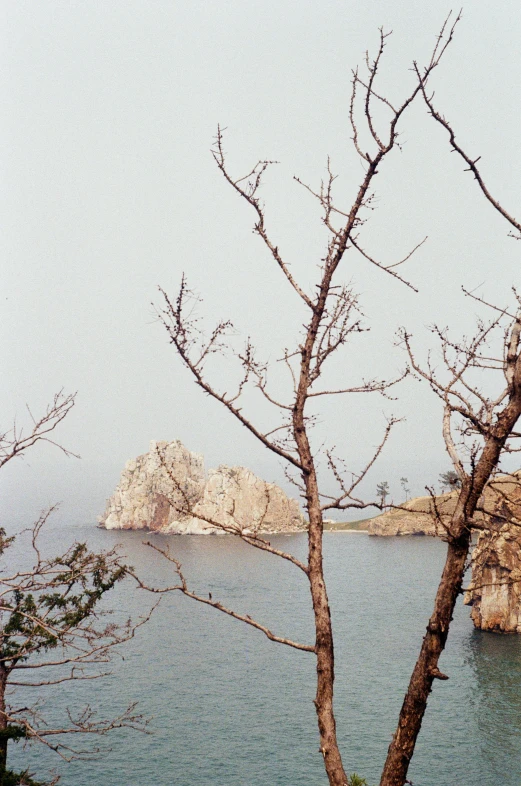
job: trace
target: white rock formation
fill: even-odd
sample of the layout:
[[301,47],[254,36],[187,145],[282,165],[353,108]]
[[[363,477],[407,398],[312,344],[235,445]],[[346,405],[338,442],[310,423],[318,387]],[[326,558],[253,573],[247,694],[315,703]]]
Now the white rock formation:
[[105,513],[99,519],[99,524],[107,529],[145,529],[165,531],[175,521],[183,522],[190,518],[190,510],[202,496],[206,481],[203,457],[187,450],[180,441],[166,442],[151,441],[150,452],[127,462],[121,476],[120,481],[113,495],[108,501]]
[[99,518],[100,525],[108,529],[146,529],[174,534],[218,534],[240,530],[246,534],[256,533],[295,532],[305,529],[306,523],[295,500],[289,499],[279,487],[261,480],[246,468],[221,466],[216,470],[211,470],[206,481],[202,456],[189,452],[179,441],[169,442],[151,442],[149,453],[127,462],[116,491],[108,501],[105,514]]
[[216,522],[226,529],[239,529],[245,533],[263,533],[292,532],[305,529],[305,522],[296,500],[288,498],[278,486],[266,482],[258,478],[249,470],[242,467],[233,467],[221,466],[217,469],[211,471],[201,500],[194,508],[194,516]]

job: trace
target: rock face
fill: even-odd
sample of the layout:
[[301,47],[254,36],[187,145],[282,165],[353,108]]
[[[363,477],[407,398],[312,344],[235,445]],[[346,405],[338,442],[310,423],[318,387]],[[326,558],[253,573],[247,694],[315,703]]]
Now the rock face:
[[166,442],[156,442],[152,441],[149,452],[127,462],[121,476],[120,481],[113,495],[108,501],[105,513],[99,518],[100,525],[108,529],[145,529],[165,531],[178,519],[183,522],[187,519],[190,508],[202,497],[206,481],[203,457],[187,450],[180,441]]
[[234,467],[220,466],[218,469],[211,471],[201,500],[194,508],[194,515],[218,522],[224,527],[233,528],[239,527],[245,533],[262,532],[267,533],[299,531],[305,529],[305,522],[296,500],[288,498],[282,490],[274,484],[267,483],[257,477],[249,470],[242,467]]
[[179,441],[169,442],[151,442],[149,453],[127,462],[115,493],[108,501],[105,513],[99,520],[101,526],[110,529],[146,529],[174,534],[218,534],[240,530],[245,534],[258,533],[293,532],[305,530],[306,524],[296,501],[288,498],[278,486],[267,483],[245,468],[221,466],[211,472],[206,480],[203,458],[190,452]]
[[480,534],[473,556],[472,579],[469,589],[464,598],[465,603],[472,606],[471,617],[476,628],[501,632],[514,632],[521,633],[521,533],[514,532],[511,523],[502,526],[498,532],[485,532]]
[[472,579],[463,602],[472,606],[471,617],[476,627],[484,630],[521,633],[521,472],[511,476],[498,476],[490,485],[486,493],[486,510],[491,512],[487,520],[487,530],[480,533],[472,558]]
[[[434,497],[429,496],[418,497],[401,504],[400,509],[393,509],[368,521],[367,526],[370,535],[380,536],[417,535],[443,536],[454,511],[458,494],[458,490]],[[521,471],[512,475],[499,475],[490,482],[480,500],[479,507],[487,512],[487,516],[479,509],[473,517],[478,529],[485,523],[497,530],[497,522],[504,521],[497,517],[502,516],[511,519],[514,514],[514,507],[519,504],[519,512],[521,516]]]

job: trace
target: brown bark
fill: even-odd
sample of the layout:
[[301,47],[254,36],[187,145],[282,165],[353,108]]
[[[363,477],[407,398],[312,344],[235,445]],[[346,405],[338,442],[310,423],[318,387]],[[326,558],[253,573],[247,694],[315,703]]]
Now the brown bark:
[[315,623],[316,638],[315,643],[317,679],[316,696],[314,702],[317,715],[320,740],[320,751],[323,757],[325,769],[331,786],[347,786],[348,782],[343,766],[336,735],[336,724],[333,707],[334,671],[334,657],[332,623],[323,570],[323,557],[322,540],[323,526],[315,471],[306,435],[302,432],[299,438],[305,456],[301,455],[310,471],[304,474],[309,520],[308,543],[308,573]]
[[379,786],[403,786],[421,726],[434,679],[448,679],[438,670],[438,662],[445,645],[457,597],[461,588],[470,541],[470,531],[466,528],[457,542],[449,543],[445,566],[436,596],[433,613],[429,621],[419,656],[413,671],[400,714],[397,729],[390,746]]
[[[317,685],[316,696],[314,701],[317,715],[320,738],[320,750],[323,756],[325,769],[331,786],[347,786],[348,781],[343,766],[336,735],[336,725],[333,706],[334,670],[334,656],[331,618],[322,565],[322,517],[310,512],[309,541],[309,579],[315,620]],[[313,474],[310,485],[317,482]]]
[[448,534],[448,549],[445,565],[435,599],[434,607],[401,710],[396,731],[390,745],[379,786],[401,786],[405,784],[408,770],[424,715],[434,679],[449,679],[438,669],[438,662],[445,646],[457,598],[461,590],[471,539],[471,520],[478,504],[479,498],[496,467],[505,444],[521,413],[521,370],[518,359],[509,402],[499,415],[495,425],[491,428],[482,453],[473,473],[464,480]]
[[304,411],[310,385],[310,371],[311,359],[332,276],[332,271],[324,276],[317,305],[307,331],[306,341],[301,350],[300,378],[293,413],[293,430],[300,460],[303,468],[302,475],[305,487],[309,521],[308,538],[308,573],[315,623],[316,638],[315,642],[317,681],[315,702],[320,739],[320,748],[330,786],[348,786],[348,780],[343,765],[336,734],[336,724],[333,707],[334,675],[334,652],[331,616],[323,570],[323,523],[319,492],[314,461],[306,430]]

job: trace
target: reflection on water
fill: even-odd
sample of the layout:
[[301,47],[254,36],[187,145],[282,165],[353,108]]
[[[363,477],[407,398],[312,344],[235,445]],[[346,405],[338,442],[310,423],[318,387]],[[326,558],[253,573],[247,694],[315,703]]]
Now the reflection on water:
[[[115,714],[127,701],[137,700],[143,712],[154,716],[151,736],[121,732],[111,736],[111,749],[95,762],[60,767],[65,786],[327,786],[318,744],[314,704],[315,678],[313,656],[272,643],[254,630],[179,595],[165,596],[158,612],[125,651],[125,661],[114,661],[114,675],[103,683],[69,685],[53,694],[53,705],[61,708],[88,700],[107,714]],[[339,739],[347,770],[362,773],[370,784],[376,784],[430,611],[445,553],[445,544],[428,538],[374,539],[361,534],[330,534],[325,537],[325,560],[336,639],[336,707]],[[519,786],[521,779],[521,638],[475,633],[466,606],[458,605],[441,668],[451,679],[435,683],[410,774],[414,786]],[[282,562],[228,537],[157,537],[179,557],[191,586],[244,613],[252,615],[278,633],[306,642],[313,642],[312,615],[305,575]],[[53,552],[64,546],[64,537],[86,539],[92,548],[108,548],[119,541],[138,573],[159,583],[172,583],[171,568],[159,554],[143,546],[141,533],[108,532],[90,527],[72,531],[55,530],[47,535]],[[150,604],[149,596],[128,586],[119,588],[112,600],[120,614],[139,614]],[[306,549],[306,536],[277,537],[271,540],[302,558]],[[35,747],[31,761],[40,774],[57,761]],[[26,766],[27,758],[17,751],[18,761]]]
[[499,635],[474,630],[468,640],[466,662],[473,672],[475,680],[474,700],[476,721],[479,732],[480,753],[492,771],[499,773],[513,770],[521,783],[521,764],[519,760],[519,742],[521,738],[521,637],[513,635]]

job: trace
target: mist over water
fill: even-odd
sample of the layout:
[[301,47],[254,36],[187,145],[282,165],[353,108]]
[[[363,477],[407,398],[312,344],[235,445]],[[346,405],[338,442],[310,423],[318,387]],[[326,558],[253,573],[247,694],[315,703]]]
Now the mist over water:
[[[153,717],[150,735],[121,731],[102,741],[102,755],[89,763],[60,764],[54,755],[35,745],[28,751],[12,746],[11,765],[30,766],[42,778],[52,766],[62,774],[62,786],[149,786],[326,786],[313,704],[315,681],[313,656],[268,641],[263,635],[213,610],[174,593],[166,596],[154,616],[114,662],[112,676],[101,681],[57,686],[48,705],[60,709],[88,702],[107,715],[115,714],[136,699],[142,712]],[[370,785],[376,785],[430,610],[445,551],[445,544],[428,538],[374,539],[362,534],[329,533],[325,537],[326,571],[336,637],[336,708],[339,739],[346,769],[366,777]],[[458,605],[441,668],[451,679],[435,685],[409,776],[415,786],[520,786],[521,764],[521,639],[474,632],[466,606]],[[227,537],[155,537],[155,541],[170,548],[181,561],[191,587],[267,624],[274,632],[305,642],[313,641],[311,605],[304,575],[289,565]],[[85,527],[50,530],[46,535],[49,552],[64,548],[65,538],[84,540],[96,550],[120,543],[129,561],[143,577],[160,585],[174,582],[174,574],[162,556],[143,545],[144,533],[106,531]],[[154,599],[128,584],[119,588],[111,601],[119,616],[142,614]],[[306,536],[298,535],[271,539],[299,556],[305,554]]]

